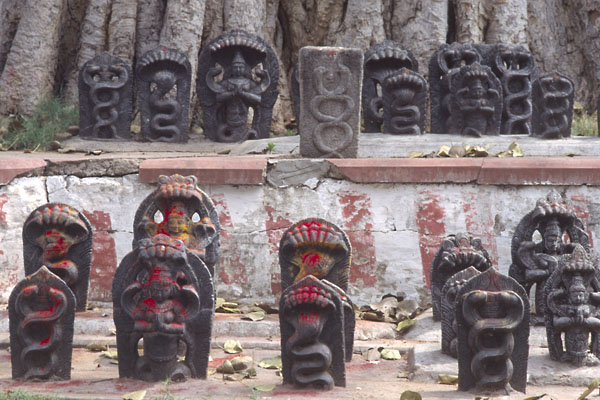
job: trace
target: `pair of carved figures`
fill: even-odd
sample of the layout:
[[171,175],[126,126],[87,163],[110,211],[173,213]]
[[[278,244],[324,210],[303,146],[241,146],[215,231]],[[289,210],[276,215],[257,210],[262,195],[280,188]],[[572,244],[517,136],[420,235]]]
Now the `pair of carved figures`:
[[511,278],[501,275],[493,268],[488,254],[481,244],[480,240],[463,233],[446,237],[434,259],[431,269],[431,279],[434,320],[441,320],[442,338],[442,352],[459,359],[459,390],[468,390],[473,387],[489,390],[513,388],[525,392],[528,348],[527,341],[529,330],[529,310],[526,294],[522,287]]
[[493,135],[509,135],[522,134],[545,138],[554,138],[570,136],[574,90],[574,83],[566,76],[556,72],[539,77],[535,61],[531,53],[521,46],[511,47],[504,45],[466,44],[453,43],[444,45],[432,56],[429,66],[431,121],[431,130],[436,133],[447,132],[474,136]]
[[10,340],[11,344],[12,374],[13,378],[32,379],[70,379],[74,315],[75,311],[86,311],[92,247],[92,228],[85,216],[72,207],[58,203],[49,203],[38,208],[29,215],[23,227],[23,251],[26,277],[15,286],[9,299]]
[[335,225],[322,219],[310,218],[295,223],[284,234],[280,243],[279,254],[283,292],[279,306],[283,382],[300,386],[311,385],[319,386],[325,389],[346,385],[345,370],[345,362],[351,360],[352,356],[355,322],[355,317],[352,303],[346,294],[351,258],[351,245],[345,233]]
[[[213,280],[215,264],[218,258],[219,240],[219,226],[217,212],[210,198],[196,186],[196,177],[160,176],[158,188],[141,203],[135,215],[133,250],[121,262],[115,274],[112,287],[114,320],[117,331],[117,344],[119,355],[119,375],[149,381],[168,379],[179,381],[189,378],[206,378],[215,300]],[[138,349],[139,340],[143,338],[144,352],[141,356]],[[184,358],[178,361],[181,354]]]
[[[224,33],[205,46],[200,54],[198,70],[198,96],[204,112],[203,117],[205,136],[212,140],[224,142],[234,142],[249,139],[269,137],[272,109],[278,95],[279,66],[276,56],[270,46],[260,38],[239,30]],[[191,66],[187,57],[177,50],[161,47],[144,54],[137,64],[136,71],[137,99],[141,114],[141,131],[143,140],[169,142],[187,142],[191,79]],[[81,136],[86,139],[115,140],[129,140],[132,109],[132,70],[124,61],[105,52],[89,61],[82,67],[79,77],[80,113]],[[251,127],[248,127],[251,107],[253,111]]]
[[373,46],[366,51],[364,58],[364,69],[362,95],[362,103],[364,119],[364,128],[366,132],[380,132],[383,123],[383,132],[395,134],[424,134],[425,127],[427,88],[427,82],[418,72],[418,62],[410,51],[393,41],[387,40]]

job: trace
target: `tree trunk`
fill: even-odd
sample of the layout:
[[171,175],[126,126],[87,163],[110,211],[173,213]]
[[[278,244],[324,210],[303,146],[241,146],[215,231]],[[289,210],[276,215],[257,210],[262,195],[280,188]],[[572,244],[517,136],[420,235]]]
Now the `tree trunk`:
[[162,26],[165,5],[163,0],[138,0],[137,18],[136,49],[136,54],[138,59],[142,57],[148,51],[152,50],[158,46],[160,41],[160,33]]
[[329,42],[342,47],[353,47],[362,49],[364,51],[374,44],[384,40],[385,38],[383,15],[383,4],[382,0],[347,0],[344,11],[341,18],[339,26],[329,26]]
[[0,114],[19,112],[29,114],[33,111],[36,104],[46,96],[52,93],[54,85],[54,75],[57,63],[57,46],[61,12],[64,0],[28,0],[24,6],[21,20],[18,27],[0,79]]
[[527,0],[514,0],[501,2],[494,0],[456,0],[455,7],[457,41],[464,43],[470,42],[475,43],[488,43],[493,44],[498,43],[519,44],[527,46]]
[[21,0],[7,0],[0,5],[0,73],[1,73],[5,65],[8,54],[14,37],[16,33],[19,21],[21,17],[21,10],[24,2]]
[[425,76],[428,76],[428,61],[432,54],[438,49],[441,44],[446,43],[446,39],[448,30],[448,2],[444,0],[393,0],[391,20],[392,32],[392,39],[397,41],[412,52],[417,59],[419,64],[419,72]]
[[137,4],[137,0],[113,0],[108,28],[108,51],[115,56],[119,57],[131,65],[133,63],[135,51]]
[[106,49],[110,12],[111,0],[90,0],[80,32],[80,43],[77,58],[76,68],[71,73],[67,81],[66,88],[64,94],[66,100],[71,103],[78,104],[78,73],[85,63]]

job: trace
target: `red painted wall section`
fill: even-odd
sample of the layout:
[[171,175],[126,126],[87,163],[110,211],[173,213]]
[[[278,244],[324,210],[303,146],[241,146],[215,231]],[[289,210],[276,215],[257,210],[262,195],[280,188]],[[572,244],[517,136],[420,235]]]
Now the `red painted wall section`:
[[590,248],[593,248],[593,239],[592,234],[588,227],[589,219],[590,213],[589,215],[589,210],[586,199],[583,195],[577,194],[571,196],[570,199],[573,205],[576,215],[581,219],[583,223],[586,228],[586,232],[589,237],[589,242]]
[[279,244],[284,233],[288,228],[297,221],[292,221],[279,215],[277,210],[272,206],[263,203],[267,218],[265,222],[265,226],[267,237],[268,237],[269,251],[277,261],[277,266],[274,270],[278,272],[272,272],[270,278],[272,295],[276,296],[281,293],[281,277],[280,268],[278,264]]
[[350,282],[356,284],[360,287],[375,287],[377,280],[375,267],[376,259],[374,237],[372,231],[373,225],[371,211],[371,200],[367,194],[350,191],[345,191],[337,194],[339,203],[341,207],[344,221],[341,227],[347,234],[352,246],[352,263],[350,273]]
[[416,222],[419,235],[419,248],[421,255],[424,279],[427,287],[430,287],[430,268],[434,257],[440,246],[443,239],[446,235],[446,229],[444,221],[445,214],[443,209],[439,204],[440,198],[436,192],[426,191],[420,191],[417,198],[416,217]]
[[465,217],[466,232],[474,237],[480,238],[483,246],[487,251],[491,259],[493,265],[498,266],[498,251],[493,229],[494,225],[494,218],[490,206],[491,200],[487,194],[480,192],[471,191],[473,192],[463,192],[463,209]]
[[91,212],[84,210],[83,213],[89,220],[94,230],[92,255],[90,277],[90,284],[88,296],[89,300],[104,301],[112,301],[112,282],[117,266],[117,257],[111,219],[109,214],[101,211],[93,211]]
[[220,257],[216,267],[219,278],[216,283],[219,281],[225,284],[240,284],[244,285],[248,283],[248,275],[246,265],[240,261],[240,253],[236,245],[232,234],[234,227],[232,223],[231,215],[223,194],[219,193],[210,195],[214,203],[219,215],[220,231]]
[[4,206],[8,201],[8,197],[6,193],[0,195],[0,227],[5,228],[7,228],[6,212],[2,210]]

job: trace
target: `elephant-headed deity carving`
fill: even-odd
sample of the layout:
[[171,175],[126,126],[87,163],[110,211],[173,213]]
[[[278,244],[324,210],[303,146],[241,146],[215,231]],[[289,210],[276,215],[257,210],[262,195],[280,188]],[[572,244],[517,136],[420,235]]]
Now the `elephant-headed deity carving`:
[[[209,139],[221,142],[236,142],[248,139],[267,138],[270,134],[272,109],[278,96],[279,67],[276,55],[270,46],[261,38],[241,30],[233,30],[222,34],[204,47],[199,58],[198,77],[198,96],[203,109],[204,132]],[[252,120],[249,128],[250,108],[253,112]]]
[[600,276],[597,256],[579,244],[575,244],[573,253],[561,255],[557,267],[548,279],[544,288],[544,298],[546,302],[545,315],[545,323],[547,332],[548,348],[552,359],[563,362],[569,362],[577,366],[588,366],[600,364],[600,288]]
[[188,120],[191,84],[191,66],[187,57],[176,50],[163,47],[146,52],[137,64],[136,71],[137,96],[141,117],[141,133],[144,140],[150,141],[173,142],[179,143],[188,141],[189,124]]
[[451,44],[444,44],[430,57],[429,66],[430,100],[431,118],[431,132],[436,133],[448,133],[450,110],[450,77],[462,67],[482,62],[482,56],[475,46],[467,43],[463,44],[455,42]]
[[68,380],[71,376],[71,366],[73,331],[76,300],[72,292],[65,282],[43,266],[31,274],[27,276],[15,286],[10,296],[8,305],[12,375],[13,379],[36,380],[44,380],[55,379]]
[[[114,320],[117,332],[117,344],[119,356],[119,375],[149,381],[169,379],[180,381],[190,378],[206,378],[214,310],[214,288],[211,274],[201,259],[188,249],[182,241],[163,234],[158,234],[149,239],[139,240],[136,248],[123,259],[115,274],[112,291],[113,295]],[[143,338],[144,352],[141,356],[138,349],[139,340]],[[180,354],[185,357],[180,361]]]
[[365,52],[364,59],[364,70],[362,92],[362,102],[365,132],[380,132],[383,121],[384,112],[384,104],[381,94],[384,80],[388,77],[397,73],[402,69],[406,69],[418,73],[418,62],[412,53],[398,43],[390,40],[386,40],[372,46]]
[[479,390],[504,390],[508,392],[512,389],[525,393],[527,381],[527,368],[529,348],[528,342],[529,332],[529,303],[523,287],[513,279],[499,273],[493,267],[473,277],[461,286],[457,293],[456,314],[458,341],[458,360],[459,378],[458,389],[464,391],[475,387]]
[[432,298],[433,319],[437,321],[441,320],[441,312],[442,288],[452,275],[469,267],[473,267],[479,271],[483,271],[491,267],[492,264],[488,252],[483,246],[480,239],[473,237],[466,233],[459,233],[455,235],[450,235],[443,240],[441,245],[432,262],[430,270],[430,274]]
[[176,174],[171,176],[161,175],[158,180],[158,188],[145,199],[139,206],[134,219],[134,232],[133,247],[140,239],[150,238],[157,234],[164,234],[182,241],[187,248],[202,259],[213,276],[215,267],[219,254],[219,225],[218,214],[214,205],[209,196],[197,187],[197,179],[193,176],[184,177]]
[[576,243],[581,244],[584,248],[589,249],[589,238],[581,219],[577,217],[573,205],[557,192],[553,190],[544,198],[538,200],[534,209],[528,213],[522,218],[514,232],[511,245],[512,264],[509,269],[509,275],[519,282],[531,297],[531,288],[535,285],[535,324],[542,324],[544,320],[545,303],[543,299],[543,293],[546,282],[556,268],[561,255],[572,252]]
[[132,102],[133,98],[132,87],[133,76],[129,65],[119,58],[107,52],[104,52],[85,63],[80,72],[78,87],[79,91],[80,123],[80,135],[83,139],[106,140],[129,140],[132,111]]
[[25,274],[30,275],[44,265],[52,272],[64,280],[74,293],[76,300],[76,311],[82,311],[86,309],[91,264],[93,235],[92,228],[88,220],[81,212],[70,206],[59,203],[48,203],[39,207],[29,215],[23,226],[23,253]]

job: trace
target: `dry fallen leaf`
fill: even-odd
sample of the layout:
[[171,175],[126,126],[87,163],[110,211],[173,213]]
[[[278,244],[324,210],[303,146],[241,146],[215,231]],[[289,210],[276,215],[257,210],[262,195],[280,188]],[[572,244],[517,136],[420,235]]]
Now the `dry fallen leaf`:
[[258,311],[252,311],[245,314],[240,318],[245,319],[253,321],[259,321],[264,319],[265,317],[265,312],[262,310]]
[[145,390],[139,390],[141,391],[137,391],[125,394],[122,397],[122,399],[127,400],[140,400],[144,399],[145,396],[147,391]]
[[258,366],[265,369],[281,369],[282,367],[282,363],[280,355],[275,357],[270,359],[264,359],[259,362]]
[[378,349],[374,348],[369,348],[369,349],[363,352],[362,355],[365,360],[371,362],[376,362],[380,360],[381,356],[381,354]]
[[404,391],[401,395],[400,400],[422,400],[422,396],[417,392],[406,390],[408,391]]
[[454,385],[458,383],[458,377],[457,375],[443,374],[439,374],[438,377],[438,382],[439,384],[443,384]]
[[383,359],[390,360],[397,360],[401,359],[401,355],[399,351],[400,350],[392,349],[383,349],[381,352],[381,356]]
[[257,391],[263,392],[267,392],[271,391],[275,389],[276,385],[270,384],[259,384],[261,385],[256,385],[252,386],[253,389]]
[[436,157],[450,157],[449,153],[450,149],[450,147],[446,145],[442,145],[438,151],[436,155],[438,156]]
[[598,378],[595,378],[588,386],[586,390],[579,396],[577,400],[582,400],[586,399],[588,395],[592,393],[598,386]]
[[417,323],[417,321],[413,319],[407,319],[398,323],[396,330],[397,331],[400,333],[402,333],[406,331]]
[[244,350],[243,349],[239,341],[237,340],[227,340],[224,344],[223,349],[226,353],[231,354],[235,354],[240,353]]

